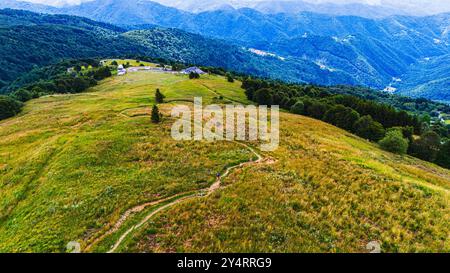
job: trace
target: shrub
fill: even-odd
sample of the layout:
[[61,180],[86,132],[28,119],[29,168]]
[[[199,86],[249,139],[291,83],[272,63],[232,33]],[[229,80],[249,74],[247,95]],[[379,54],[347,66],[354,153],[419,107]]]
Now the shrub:
[[106,78],[111,76],[112,75],[110,70],[109,67],[108,67],[104,66],[106,67],[101,67],[94,72],[94,79],[97,80],[102,80]]
[[313,100],[307,100],[304,102],[305,106],[305,114],[316,119],[318,119],[323,120],[325,114],[329,109],[331,107],[326,104],[319,101]]
[[341,105],[337,105],[326,112],[324,118],[325,121],[330,123],[340,128],[350,131],[352,130],[355,123],[360,117],[358,113],[352,109]]
[[189,75],[189,78],[192,79],[199,79],[200,77],[200,75],[199,74],[195,72],[191,72]]
[[25,89],[21,88],[12,93],[12,97],[17,100],[23,102],[25,102],[32,99],[33,98],[33,94],[29,91]]
[[51,90],[50,92],[44,89],[40,86],[37,85],[32,88],[31,93],[33,99],[35,98],[39,98],[41,96],[45,95],[49,93],[51,93]]
[[267,88],[263,88],[256,91],[253,96],[254,96],[254,100],[260,105],[271,105],[272,103],[272,97],[271,90]]
[[432,131],[428,131],[421,135],[421,137],[417,140],[413,141],[410,150],[410,154],[421,159],[428,161],[434,161],[436,158],[440,148],[441,144],[441,138],[436,132]]
[[393,129],[396,129],[400,130],[405,138],[408,139],[409,143],[411,144],[413,142],[414,138],[413,139],[414,133],[414,127],[410,126],[405,126],[407,127],[393,127]]
[[450,169],[450,140],[448,140],[441,148],[437,156],[436,160],[436,164],[437,164],[443,167]]
[[357,135],[363,138],[373,141],[377,141],[381,140],[384,136],[385,135],[385,131],[382,125],[379,123],[373,120],[371,116],[367,115],[360,118],[354,125],[354,130]]
[[404,154],[407,152],[408,148],[408,140],[404,138],[401,131],[395,129],[393,130],[389,130],[386,134],[386,135],[383,139],[379,141],[379,146],[380,144],[381,148],[387,151],[400,154]]
[[13,116],[19,113],[22,107],[22,103],[8,96],[6,96],[0,95],[0,120],[8,118]]
[[304,103],[301,101],[297,101],[291,108],[291,112],[295,114],[303,114],[304,112]]
[[227,80],[228,82],[233,83],[234,81],[234,79],[232,75],[230,74],[232,73],[228,73],[226,74]]

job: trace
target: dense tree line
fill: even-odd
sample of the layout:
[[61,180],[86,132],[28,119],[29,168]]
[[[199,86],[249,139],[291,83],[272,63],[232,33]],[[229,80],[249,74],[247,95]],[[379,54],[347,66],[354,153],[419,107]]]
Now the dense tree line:
[[368,100],[390,105],[398,109],[413,113],[420,115],[430,115],[430,118],[437,117],[439,112],[450,113],[450,105],[433,101],[425,98],[414,98],[392,94],[386,92],[382,92],[371,89],[370,88],[354,86],[336,85],[338,86],[328,87],[329,92],[336,94],[349,95]]
[[[277,105],[293,113],[307,116],[327,122],[371,141],[379,142],[382,148],[392,152],[403,154],[407,153],[416,157],[450,168],[449,159],[450,153],[446,153],[449,149],[448,128],[443,129],[438,126],[425,126],[423,120],[416,115],[412,115],[403,110],[399,110],[389,105],[347,94],[337,94],[325,87],[306,85],[285,84],[280,82],[268,81],[260,79],[245,78],[242,84],[248,99],[262,105]],[[420,137],[413,137],[415,135]]]
[[247,78],[243,82],[242,87],[246,90],[246,94],[249,99],[261,104],[276,104],[285,109],[326,121],[342,128],[352,131],[354,123],[360,118],[366,116],[370,116],[375,121],[383,125],[384,128],[389,128],[397,126],[403,127],[412,126],[417,134],[421,132],[421,124],[418,117],[410,115],[404,111],[399,111],[391,106],[363,99],[348,95],[336,95],[329,92],[323,87],[316,87],[296,85],[289,85],[281,83],[271,83],[263,80]]

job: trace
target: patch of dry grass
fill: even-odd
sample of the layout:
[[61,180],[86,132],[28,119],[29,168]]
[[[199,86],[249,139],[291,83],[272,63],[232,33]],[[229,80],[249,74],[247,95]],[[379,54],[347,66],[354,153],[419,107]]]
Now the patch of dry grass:
[[450,252],[449,237],[449,216],[448,189],[450,182],[449,171],[410,157],[397,156],[380,150],[376,145],[365,141],[337,128],[313,119],[289,114],[281,114],[281,148],[267,155],[278,159],[277,164],[251,166],[235,171],[226,181],[230,186],[205,200],[194,200],[181,204],[157,216],[129,241],[122,251],[176,252],[365,252],[367,242],[380,241],[383,252]]

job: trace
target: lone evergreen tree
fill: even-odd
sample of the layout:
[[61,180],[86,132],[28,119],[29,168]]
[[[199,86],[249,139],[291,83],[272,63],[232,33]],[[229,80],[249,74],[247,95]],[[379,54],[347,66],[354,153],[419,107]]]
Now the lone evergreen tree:
[[152,109],[151,115],[151,119],[153,123],[159,123],[160,121],[160,117],[161,119],[160,115],[159,110],[157,106],[158,105],[154,105]]
[[164,101],[165,96],[160,92],[159,88],[157,89],[156,90],[155,97],[155,101],[158,103],[163,103]]

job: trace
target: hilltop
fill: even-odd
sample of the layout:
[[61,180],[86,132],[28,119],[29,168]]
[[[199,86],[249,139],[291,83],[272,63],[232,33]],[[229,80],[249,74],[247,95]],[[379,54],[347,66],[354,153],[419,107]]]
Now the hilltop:
[[[187,75],[153,72],[136,72],[105,79],[85,93],[47,96],[27,102],[21,115],[0,122],[0,251],[38,251],[61,252],[71,240],[80,242],[83,250],[107,252],[129,227],[164,205],[210,187],[215,183],[215,174],[246,162],[250,163],[231,170],[221,181],[222,186],[207,196],[187,199],[161,210],[142,226],[124,238],[116,251],[147,251],[296,252],[364,252],[369,241],[381,241],[383,251],[395,252],[416,251],[448,252],[448,193],[450,186],[450,172],[427,162],[382,151],[378,146],[323,122],[298,115],[281,113],[281,145],[275,152],[265,153],[258,151],[256,143],[176,141],[169,136],[173,120],[170,116],[170,108],[176,104],[187,104],[195,96],[202,96],[204,103],[224,104],[234,102],[249,103],[239,81],[231,83],[221,76],[203,75],[199,80],[189,80]],[[166,103],[159,105],[164,118],[161,124],[150,123],[150,108],[155,103],[153,97],[156,87],[166,96]],[[127,210],[151,203],[136,213],[123,217]],[[258,162],[254,151],[267,161]]]

